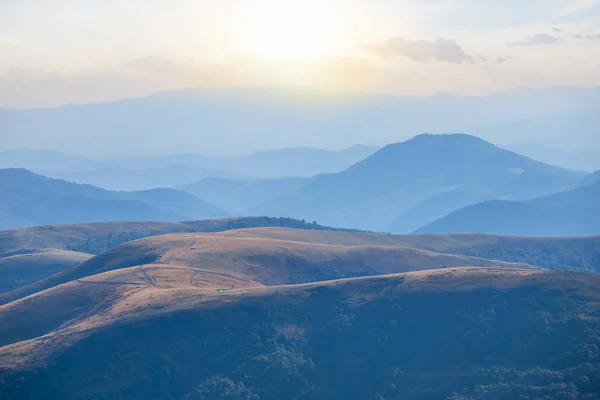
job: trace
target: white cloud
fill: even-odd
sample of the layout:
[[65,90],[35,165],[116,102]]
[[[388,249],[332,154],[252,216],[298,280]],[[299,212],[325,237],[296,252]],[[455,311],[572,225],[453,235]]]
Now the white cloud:
[[394,37],[381,44],[361,46],[372,53],[385,57],[399,56],[408,58],[421,63],[440,62],[454,63],[459,64],[465,62],[474,62],[475,58],[464,51],[454,40],[450,39],[438,38],[431,42],[423,40],[412,41],[399,37]]
[[548,45],[556,42],[562,39],[558,36],[542,33],[539,34],[536,34],[527,36],[523,41],[511,42],[508,44],[513,45]]

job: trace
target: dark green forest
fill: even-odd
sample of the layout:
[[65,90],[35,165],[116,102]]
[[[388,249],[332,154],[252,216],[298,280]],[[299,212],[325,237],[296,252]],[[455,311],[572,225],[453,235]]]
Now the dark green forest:
[[143,399],[230,400],[305,399],[534,400],[600,400],[600,313],[577,294],[535,286],[527,286],[504,290],[488,288],[442,292],[398,293],[390,289],[401,282],[399,277],[372,281],[362,295],[351,295],[344,287],[324,286],[289,293],[275,291],[268,296],[251,298],[241,303],[212,310],[184,311],[135,323],[116,325],[91,334],[56,357],[45,368],[4,376],[0,392],[1,399]]

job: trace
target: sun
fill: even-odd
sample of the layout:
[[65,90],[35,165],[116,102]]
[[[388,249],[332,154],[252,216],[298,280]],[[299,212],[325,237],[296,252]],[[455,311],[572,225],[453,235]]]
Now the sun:
[[247,31],[244,36],[247,50],[255,52],[275,63],[296,64],[309,63],[325,56],[332,51],[334,46],[335,22],[330,8],[326,6],[327,1],[309,0],[258,0],[249,16]]

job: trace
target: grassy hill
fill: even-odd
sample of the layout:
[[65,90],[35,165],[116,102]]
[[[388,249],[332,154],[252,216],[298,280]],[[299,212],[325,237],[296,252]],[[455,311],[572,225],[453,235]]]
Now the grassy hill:
[[240,237],[224,234],[191,234],[187,233],[149,237],[120,245],[79,265],[0,296],[1,305],[52,287],[100,273],[119,269],[152,264],[182,268],[197,268],[248,280],[269,286],[303,283],[353,277],[378,275],[419,270],[466,266],[511,267],[526,268],[530,266],[459,255],[445,254],[399,246],[381,245],[335,245],[259,237]]
[[92,257],[92,254],[74,252],[54,249],[34,250],[24,250],[0,255],[0,293],[4,293],[47,277],[61,271],[82,263]]
[[269,238],[311,243],[351,246],[394,246],[407,247],[440,253],[466,255],[493,260],[526,263],[548,269],[585,271],[587,272],[600,271],[600,236],[580,237],[529,237],[509,236],[474,233],[393,235],[380,233],[318,231],[268,228],[247,229],[224,232],[220,235],[235,237],[254,237]]
[[[208,256],[204,248],[190,248],[191,237],[173,235],[167,238],[182,238],[168,244],[188,256],[175,260],[196,268],[200,263],[209,263],[209,269],[223,264],[228,268],[245,268],[248,264],[260,266],[271,263],[269,268],[281,267],[279,283],[289,283],[292,276],[305,281],[427,268],[462,265],[495,265],[499,262],[522,263],[555,270],[600,271],[600,236],[568,238],[541,238],[472,234],[432,235],[394,235],[353,231],[341,231],[292,219],[258,218],[249,217],[179,223],[124,222],[45,226],[4,231],[0,231],[0,256],[43,251],[49,254],[61,249],[99,254],[109,252],[87,263],[88,272],[68,272],[76,275],[60,275],[38,283],[33,283],[57,272],[75,267],[74,263],[64,263],[60,266],[51,262],[46,273],[32,275],[27,279],[12,279],[22,283],[12,287],[13,292],[0,297],[3,303],[67,281],[108,269],[126,267],[153,262],[167,254],[165,237],[126,244],[118,250],[127,249],[123,257],[115,257],[114,247],[145,237],[154,237],[167,233],[222,233],[206,236],[215,243]],[[315,263],[318,267],[314,271],[306,273],[307,263]],[[474,257],[480,261],[463,258],[451,258],[456,255]],[[347,261],[343,268],[336,270],[331,267]],[[380,270],[387,265],[394,265],[394,270]],[[29,285],[21,290],[15,290],[21,285]],[[288,269],[292,266],[299,268],[295,272]],[[325,274],[318,268],[324,268],[330,271]],[[278,247],[274,243],[287,244]],[[172,258],[163,258],[170,263]],[[39,272],[43,269],[39,262]]]
[[263,227],[280,227],[318,231],[326,230],[337,231],[354,231],[328,227],[288,218],[256,217],[236,217],[219,219],[182,222],[178,223],[158,222],[135,222],[127,221],[36,226],[32,227],[0,231],[0,254],[24,248],[49,248],[70,250],[95,254],[99,254],[121,244],[141,238],[171,233],[200,232],[216,232],[237,229]]
[[[57,287],[0,308],[1,319],[11,323],[0,325],[0,338],[9,343],[0,348],[0,398],[5,399],[124,398],[131,399],[321,399],[325,398],[396,399],[576,399],[597,400],[600,383],[600,349],[599,275],[564,272],[469,268],[428,271],[281,287],[242,287],[221,278],[206,276],[208,287],[190,287],[187,275],[162,287],[163,281],[151,279],[164,272],[150,272],[148,277],[135,268],[110,272]],[[34,331],[20,339],[14,328],[32,329],[34,316],[40,317]]]

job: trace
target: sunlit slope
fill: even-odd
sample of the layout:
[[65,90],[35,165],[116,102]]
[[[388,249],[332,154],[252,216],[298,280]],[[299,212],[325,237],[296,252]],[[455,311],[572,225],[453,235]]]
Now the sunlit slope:
[[302,242],[350,246],[363,245],[398,246],[408,247],[441,253],[458,254],[510,262],[520,262],[534,265],[549,269],[588,271],[600,271],[600,236],[574,237],[528,237],[497,235],[474,233],[394,235],[378,233],[306,231],[283,229],[260,228],[262,229],[245,229],[219,233],[224,236],[277,238]]
[[316,399],[329,398],[446,399],[458,392],[468,398],[537,398],[541,396],[597,399],[597,388],[600,383],[600,290],[600,275],[550,271],[465,268],[427,271],[290,286],[228,289],[189,287],[188,275],[179,277],[182,288],[152,286],[141,271],[135,268],[107,273],[61,286],[0,308],[1,319],[12,321],[36,306],[43,307],[53,298],[58,302],[46,314],[56,313],[62,303],[85,291],[104,307],[82,307],[79,313],[62,316],[46,327],[46,335],[0,347],[0,396],[4,399],[123,398],[144,399],[179,398],[194,399],[236,398],[261,399],[289,398]]
[[531,266],[466,256],[438,253],[400,246],[376,245],[375,239],[369,245],[335,245],[257,237],[240,237],[207,233],[203,234],[173,234],[151,237],[123,244],[71,269],[0,296],[0,303],[4,304],[51,287],[96,274],[117,269],[149,264],[157,264],[204,269],[258,282],[265,285],[277,285],[301,283],[353,277],[377,275],[420,270],[463,266],[512,267],[527,268]]
[[110,222],[46,225],[0,231],[0,254],[21,249],[42,248],[53,248],[99,254],[123,243],[146,237],[171,233],[196,232],[215,232],[246,228],[267,227],[283,227],[299,229],[322,230],[340,230],[338,229],[289,218],[261,217],[234,217],[218,219],[180,222],[142,222],[120,221]]

